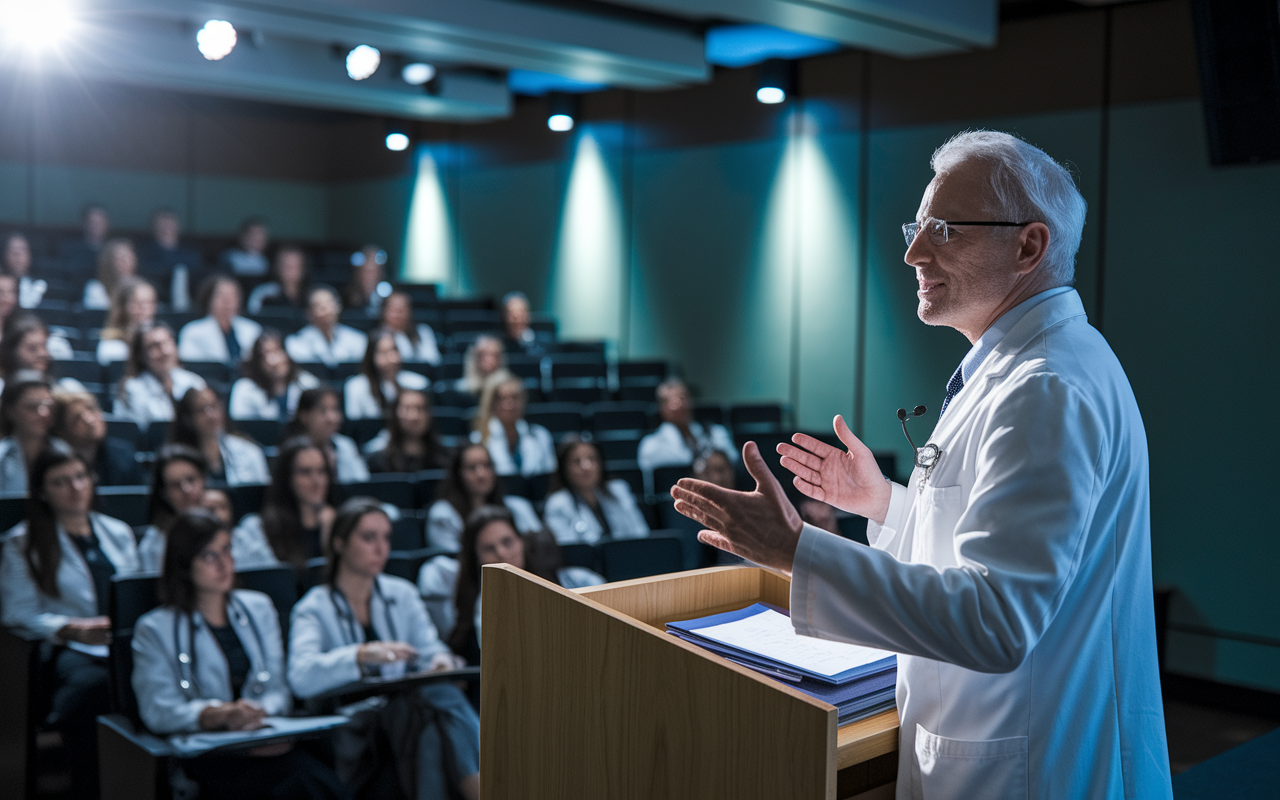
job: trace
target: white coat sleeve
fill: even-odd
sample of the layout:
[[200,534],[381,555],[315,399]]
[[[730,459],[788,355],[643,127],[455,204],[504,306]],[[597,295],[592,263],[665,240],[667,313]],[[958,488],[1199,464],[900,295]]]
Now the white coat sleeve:
[[301,698],[308,698],[361,679],[361,670],[356,658],[360,644],[343,645],[326,651],[324,645],[323,624],[312,604],[305,599],[294,606],[291,618],[288,663],[288,680],[294,694]]
[[625,526],[614,526],[619,528],[610,532],[614,538],[638,538],[646,536],[650,533],[650,528],[641,511],[628,483],[622,480],[614,480],[609,482],[607,489],[614,501],[620,518],[625,521]]
[[70,621],[71,617],[42,611],[40,591],[30,573],[23,551],[25,536],[11,536],[5,541],[3,557],[0,561],[0,618],[4,625],[23,638],[61,643],[57,633]]
[[415,592],[397,601],[406,605],[405,613],[409,623],[407,641],[418,652],[418,665],[420,669],[428,666],[433,656],[440,653],[450,652],[448,646],[439,638],[439,634],[428,613],[425,604],[419,595]]
[[285,673],[285,660],[278,613],[271,599],[265,595],[251,596],[246,599],[246,604],[252,604],[251,608],[256,624],[261,628],[262,638],[267,663],[266,668],[270,678],[262,695],[258,696],[258,701],[269,716],[287,715],[293,704]]
[[[968,497],[955,497],[953,508],[943,489],[933,488],[933,519],[946,522],[958,566],[941,568],[928,563],[904,563],[882,549],[865,547],[806,525],[796,552],[791,591],[793,627],[802,634],[857,643],[946,662],[979,672],[1004,673],[1019,668],[1051,623],[1077,573],[1108,447],[1105,422],[1080,392],[1054,375],[1034,374],[1010,388],[988,414],[974,458],[975,484]],[[917,538],[930,533],[916,529]]]
[[228,414],[231,419],[239,420],[263,418],[254,394],[261,391],[250,378],[240,378],[233,385],[228,404]]
[[575,529],[576,517],[576,509],[569,491],[562,489],[554,493],[547,498],[543,514],[544,521],[548,530],[554,535],[558,543],[564,544],[577,542],[579,538]]
[[179,687],[172,642],[168,642],[154,624],[142,624],[136,627],[132,642],[133,666],[132,683],[142,721],[150,731],[159,735],[199,731],[199,715],[208,707],[221,705],[221,700],[205,698],[190,700]]
[[428,546],[435,548],[445,548],[456,552],[459,546],[460,537],[462,526],[459,515],[448,502],[440,499],[429,508],[426,528]]
[[232,533],[232,554],[236,569],[276,566],[279,562],[266,537],[260,515],[250,514],[245,517]]

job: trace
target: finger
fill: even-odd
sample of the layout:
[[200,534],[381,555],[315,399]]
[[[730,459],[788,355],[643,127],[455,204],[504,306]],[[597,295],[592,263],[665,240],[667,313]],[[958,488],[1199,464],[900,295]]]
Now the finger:
[[702,525],[720,530],[724,530],[729,527],[725,518],[709,513],[703,508],[682,499],[677,499],[674,505],[676,511]]
[[703,543],[732,554],[739,555],[732,541],[727,537],[720,533],[710,530],[704,530],[698,533],[698,540]]
[[783,456],[780,462],[782,466],[792,472],[796,477],[801,478],[810,483],[821,483],[821,477],[819,472],[800,463],[788,456]]
[[687,499],[703,499],[712,503],[724,510],[737,504],[747,493],[724,488],[708,482],[691,478],[682,478],[672,489],[672,497],[683,496]]
[[816,455],[810,451],[787,443],[780,443],[776,448],[777,452],[784,460],[788,458],[813,470],[819,470],[826,459],[822,456]]
[[797,490],[808,497],[821,502],[826,502],[826,493],[822,486],[814,484],[797,477],[793,479],[793,484]]
[[801,433],[797,433],[792,435],[792,443],[797,447],[812,454],[820,459],[824,459],[839,455],[840,450],[827,443],[806,434]]
[[846,447],[850,453],[856,453],[866,449],[865,445],[856,437],[846,423],[841,415],[837,415],[833,421],[833,425],[836,435]]
[[759,451],[757,444],[753,441],[748,441],[743,448],[743,454],[744,462],[749,473],[756,481],[758,491],[776,500],[787,502],[781,486],[768,467]]

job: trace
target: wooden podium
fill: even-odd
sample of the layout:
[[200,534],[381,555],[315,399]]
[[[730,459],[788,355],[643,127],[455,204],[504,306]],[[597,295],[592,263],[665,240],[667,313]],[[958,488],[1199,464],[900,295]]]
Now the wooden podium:
[[837,729],[836,708],[665,633],[664,623],[735,609],[757,601],[789,606],[789,580],[761,568],[719,567],[568,591],[506,564],[483,567],[481,713],[481,787],[486,800],[529,798],[636,800],[795,798],[844,799],[896,779],[898,719],[894,710]]

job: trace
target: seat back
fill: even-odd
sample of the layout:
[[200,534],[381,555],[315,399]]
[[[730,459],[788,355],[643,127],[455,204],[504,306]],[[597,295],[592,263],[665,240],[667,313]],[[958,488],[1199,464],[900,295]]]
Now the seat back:
[[408,551],[422,549],[425,545],[424,521],[416,516],[403,516],[392,523],[391,551]]
[[442,555],[456,556],[453,550],[437,548],[420,548],[416,550],[404,551],[392,551],[384,569],[384,573],[407,580],[416,585],[421,567],[427,560]]
[[148,521],[148,509],[150,490],[148,486],[105,486],[97,488],[96,509],[104,515],[118,519],[132,526],[146,525]]
[[154,574],[136,575],[113,575],[108,608],[111,621],[112,637],[109,659],[109,684],[113,711],[127,715],[131,719],[138,723],[137,704],[131,684],[133,665],[131,644],[135,626],[138,619],[159,604],[157,590],[158,576]]
[[678,465],[676,466],[659,467],[654,470],[653,479],[653,492],[655,496],[661,496],[669,493],[672,486],[680,479],[692,475],[692,465]]
[[273,602],[280,618],[280,628],[283,642],[287,642],[291,609],[298,599],[298,578],[293,568],[286,565],[237,570],[237,583],[240,588],[261,592],[269,596]]
[[684,561],[682,541],[678,538],[658,533],[645,538],[608,540],[598,544],[605,580],[612,582],[675,572],[683,569]]
[[282,438],[283,425],[279,420],[263,419],[252,419],[250,420],[235,420],[234,425],[239,432],[251,438],[263,446],[277,446]]
[[232,503],[234,518],[237,524],[240,519],[247,514],[260,512],[265,498],[266,485],[252,484],[247,484],[224,488]]
[[367,481],[356,484],[346,484],[338,487],[341,495],[344,499],[356,496],[368,496],[401,509],[414,509],[415,494],[414,487],[415,477],[414,473],[374,473]]

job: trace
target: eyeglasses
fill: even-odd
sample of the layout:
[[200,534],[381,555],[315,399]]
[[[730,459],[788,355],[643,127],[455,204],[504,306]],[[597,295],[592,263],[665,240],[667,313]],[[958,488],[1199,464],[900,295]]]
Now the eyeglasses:
[[928,231],[931,243],[935,246],[945,245],[950,239],[950,227],[961,226],[1004,227],[1023,227],[1035,221],[1020,222],[1002,221],[951,221],[935,219],[930,217],[921,222],[909,222],[902,225],[903,234],[907,245],[911,246],[922,228]]
[[232,561],[232,552],[229,546],[219,550],[206,549],[197,554],[196,559],[206,564],[216,564],[223,561]]
[[73,488],[91,483],[91,478],[88,473],[83,471],[72,475],[66,476],[60,476],[49,479],[48,483],[51,488],[58,490],[64,490],[69,488]]

